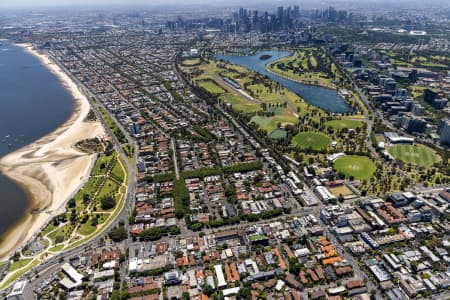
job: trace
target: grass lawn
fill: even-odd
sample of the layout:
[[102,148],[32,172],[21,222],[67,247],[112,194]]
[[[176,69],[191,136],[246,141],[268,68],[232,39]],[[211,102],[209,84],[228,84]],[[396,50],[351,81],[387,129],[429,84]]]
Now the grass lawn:
[[110,175],[111,175],[116,179],[120,181],[123,181],[125,175],[122,167],[118,161],[117,161],[112,170]]
[[100,215],[99,213],[98,224],[102,224],[106,221],[110,214],[101,213]]
[[324,124],[326,128],[327,127],[331,126],[332,127],[335,129],[345,129],[343,128],[352,129],[359,128],[363,126],[363,122],[362,121],[352,120],[341,119],[339,120],[334,120],[328,121]]
[[100,154],[94,166],[92,173],[93,176],[100,175],[105,175],[107,170],[107,167],[110,162],[114,157],[114,155],[107,156],[102,154],[101,156]]
[[54,229],[55,229],[55,226],[54,226],[52,221],[49,222],[49,223],[44,229],[41,233],[42,236],[44,236]]
[[109,179],[107,179],[105,183],[99,192],[97,196],[97,199],[101,199],[109,195],[114,196],[117,191],[118,191],[119,187],[116,182],[113,181]]
[[[318,48],[309,48],[297,51],[290,56],[279,60],[270,64],[267,68],[271,71],[294,80],[299,80],[308,84],[316,84],[333,87],[333,79],[327,76],[328,71],[321,71],[317,70],[318,60],[327,61],[326,55]],[[337,78],[341,77],[335,65],[330,63],[329,66],[329,74],[335,74]],[[311,69],[308,67],[311,66]]]
[[56,244],[56,238],[57,236],[61,236],[63,237],[63,241],[67,240],[72,232],[72,229],[70,225],[66,224],[60,227],[56,230],[49,234],[48,237],[52,240],[53,244]]
[[93,197],[98,185],[101,181],[101,177],[90,177],[86,184],[83,187],[75,196],[76,209],[77,213],[79,213],[83,211],[86,207],[85,203],[84,202],[84,195],[88,195],[89,197]]
[[60,245],[50,248],[49,251],[53,252],[57,252],[61,251],[64,247],[65,246],[64,244],[60,244]]
[[278,124],[288,123],[291,124],[295,124],[299,121],[298,120],[295,116],[285,115],[276,115],[272,117],[260,116],[255,116],[249,121],[256,123],[261,129],[266,130],[269,134],[277,129],[278,129]]
[[247,113],[256,112],[261,110],[261,106],[257,103],[251,102],[247,100],[240,96],[227,93],[224,94],[219,97],[223,101],[231,105],[233,110],[242,112]]
[[4,289],[10,284],[16,280],[21,276],[30,270],[34,267],[39,264],[39,260],[35,259],[31,259],[33,260],[32,262],[27,264],[25,268],[21,270],[16,272],[6,280],[3,280],[0,285],[0,290],[2,290]]
[[439,155],[435,153],[435,151],[425,146],[421,145],[394,145],[388,149],[389,153],[395,158],[405,163],[409,163],[413,165],[425,167],[430,167],[435,163],[440,161],[441,159]]
[[33,259],[31,258],[27,259],[23,259],[16,261],[13,262],[10,266],[8,270],[8,272],[12,272],[25,266],[30,263]]
[[346,178],[352,176],[356,179],[367,179],[371,178],[376,169],[375,165],[371,159],[365,156],[348,155],[340,158],[335,161],[334,166],[338,172],[344,174]]
[[96,227],[91,225],[90,220],[89,220],[85,223],[80,225],[77,231],[80,234],[87,236],[93,233],[96,229]]
[[181,62],[182,65],[187,66],[193,66],[197,65],[201,63],[200,59],[196,58],[194,59],[186,59]]
[[325,149],[330,145],[332,141],[330,137],[322,133],[312,132],[300,132],[292,139],[292,143],[295,145],[305,149],[307,148],[311,148],[315,150],[321,150]]
[[225,90],[223,89],[213,81],[209,80],[200,80],[202,81],[197,81],[198,86],[203,88],[205,89],[212,94],[221,94],[225,92]]
[[287,134],[288,133],[284,130],[280,129],[277,129],[273,131],[270,135],[271,138],[274,139],[282,139],[286,138]]

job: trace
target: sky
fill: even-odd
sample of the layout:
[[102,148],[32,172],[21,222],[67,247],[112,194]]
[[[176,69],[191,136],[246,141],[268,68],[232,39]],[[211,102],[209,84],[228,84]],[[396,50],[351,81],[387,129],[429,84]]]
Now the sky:
[[0,0],[0,6],[19,6],[24,7],[47,6],[55,6],[94,5],[98,6],[111,5],[149,5],[172,4],[180,4],[184,3],[189,4],[190,2],[195,3],[200,3],[219,2],[219,0],[180,0]]
[[0,0],[0,7],[21,7],[23,8],[42,7],[85,6],[99,6],[118,5],[122,6],[145,5],[151,6],[168,5],[208,4],[228,6],[235,5],[242,5],[260,3],[269,4],[274,6],[279,5],[299,4],[301,6],[309,6],[313,3],[318,4],[321,6],[329,4],[332,5],[336,5],[353,2],[353,3],[366,4],[374,3],[378,4],[382,3],[406,5],[414,3],[422,3],[424,2],[438,4],[450,3],[450,0],[429,0],[425,1],[419,0],[317,0],[313,1],[307,0],[229,0],[225,1],[221,0]]

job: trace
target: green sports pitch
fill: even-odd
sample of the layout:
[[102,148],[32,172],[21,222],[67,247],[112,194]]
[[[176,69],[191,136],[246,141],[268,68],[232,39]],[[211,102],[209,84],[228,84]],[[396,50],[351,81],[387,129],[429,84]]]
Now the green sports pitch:
[[284,130],[280,129],[277,129],[273,131],[272,132],[270,135],[271,138],[274,139],[282,139],[286,138],[287,134],[288,133]]
[[394,145],[389,148],[388,151],[394,158],[401,161],[405,163],[409,163],[413,165],[424,167],[430,167],[435,163],[440,161],[441,159],[439,155],[435,153],[432,149],[422,145],[418,145],[398,144],[399,145]]
[[365,156],[348,155],[337,159],[334,164],[335,169],[340,173],[344,174],[347,179],[352,176],[356,179],[367,179],[371,178],[376,169],[374,162],[369,158]]
[[292,143],[297,146],[304,149],[311,148],[315,150],[323,150],[327,148],[328,148],[332,141],[330,137],[322,133],[310,132],[300,132],[292,139]]
[[331,127],[337,129],[345,129],[343,128],[352,129],[359,128],[363,126],[363,122],[362,121],[354,120],[341,119],[339,120],[334,120],[328,121],[324,124],[326,128],[327,127]]

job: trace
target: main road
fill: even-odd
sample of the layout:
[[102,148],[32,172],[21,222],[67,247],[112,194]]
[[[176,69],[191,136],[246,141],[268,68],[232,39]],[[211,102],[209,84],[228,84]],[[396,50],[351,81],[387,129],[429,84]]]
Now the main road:
[[29,274],[38,274],[35,279],[30,282],[33,288],[37,286],[50,275],[59,272],[61,264],[73,257],[80,256],[85,252],[90,249],[106,236],[109,231],[116,226],[122,220],[128,228],[128,218],[132,211],[134,204],[134,198],[136,187],[136,164],[130,162],[130,159],[124,151],[120,143],[114,134],[108,126],[102,115],[95,104],[97,103],[105,110],[134,147],[134,162],[137,160],[137,145],[127,132],[116,120],[103,105],[100,101],[95,102],[95,95],[89,90],[76,78],[54,57],[48,54],[57,65],[76,83],[78,87],[87,97],[91,103],[91,107],[107,134],[111,137],[111,141],[115,149],[119,154],[125,163],[128,170],[127,179],[128,177],[127,190],[125,194],[125,201],[117,216],[104,228],[95,236],[85,243],[66,251],[62,252],[57,255],[46,260],[23,275],[22,278],[29,276]]

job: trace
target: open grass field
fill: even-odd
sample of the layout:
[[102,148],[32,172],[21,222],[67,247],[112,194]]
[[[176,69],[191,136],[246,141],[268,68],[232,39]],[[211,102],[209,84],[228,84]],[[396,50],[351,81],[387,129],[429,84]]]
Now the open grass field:
[[405,163],[409,163],[413,165],[424,167],[430,167],[435,163],[440,161],[441,159],[438,154],[436,154],[434,150],[422,145],[394,145],[387,150],[394,158],[399,160]]
[[181,62],[182,65],[185,66],[192,66],[199,65],[201,62],[199,58],[194,58],[196,59],[186,59]]
[[328,148],[332,141],[330,137],[322,133],[312,132],[300,132],[292,139],[292,143],[297,146],[304,149],[311,148],[315,150],[324,150],[324,149]]
[[271,131],[270,137],[273,139],[282,139],[286,138],[287,134],[288,133],[284,130],[280,129],[277,129],[272,132]]
[[59,235],[61,237],[61,241],[63,241],[67,240],[70,236],[73,230],[73,226],[70,225],[70,224],[67,224],[60,226],[58,229],[48,234],[48,237],[52,240],[53,244],[56,244],[56,240]]
[[21,259],[17,261],[14,261],[10,266],[8,272],[11,272],[21,268],[25,266],[31,262],[32,261],[31,257],[30,259]]
[[89,221],[85,223],[80,225],[78,229],[78,233],[79,233],[83,235],[87,236],[93,233],[96,229],[96,227],[91,225],[90,220]]
[[116,179],[119,181],[123,181],[123,179],[125,175],[123,170],[119,162],[116,162],[112,170],[111,171],[111,175]]
[[361,121],[353,120],[342,119],[338,120],[335,120],[327,121],[324,125],[327,127],[331,126],[332,127],[335,129],[345,129],[343,128],[351,129],[360,128],[363,126],[363,122]]
[[107,167],[111,162],[114,158],[114,156],[112,155],[107,156],[102,154],[103,155],[99,155],[97,160],[94,166],[92,173],[93,176],[100,175],[105,175],[107,170]]
[[65,246],[64,244],[60,244],[60,245],[50,248],[49,251],[53,252],[57,252],[62,250]]
[[202,80],[197,82],[198,86],[203,88],[205,89],[212,94],[221,94],[225,92],[224,90],[213,81],[209,80]]
[[344,174],[346,178],[352,176],[356,179],[367,179],[371,178],[376,169],[375,165],[371,159],[365,156],[348,155],[340,158],[335,161],[334,166],[336,170],[340,173]]
[[222,95],[218,98],[220,99],[226,103],[230,104],[234,110],[239,111],[244,113],[248,113],[257,112],[261,110],[261,108],[259,104],[245,99],[242,97],[237,95],[226,93]]
[[97,195],[97,199],[101,199],[107,196],[114,196],[117,191],[118,191],[119,187],[119,185],[115,182],[112,180],[108,178],[105,182],[105,183]]
[[299,121],[298,120],[295,116],[289,115],[276,115],[272,117],[260,116],[255,116],[249,121],[256,123],[261,129],[265,130],[269,133],[271,133],[277,129],[279,124],[295,124]]

